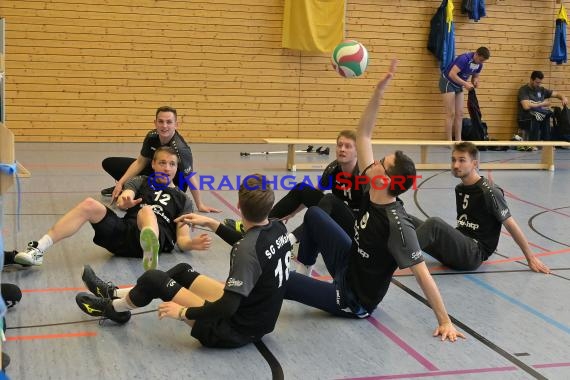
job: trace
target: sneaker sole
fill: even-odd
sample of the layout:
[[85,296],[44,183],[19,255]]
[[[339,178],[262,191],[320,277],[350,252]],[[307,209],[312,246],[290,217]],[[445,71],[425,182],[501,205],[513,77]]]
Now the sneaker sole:
[[42,265],[43,261],[43,260],[39,262],[34,262],[32,258],[31,261],[27,256],[16,254],[14,258],[14,262],[21,265],[26,266],[38,266]]
[[145,271],[152,269],[156,269],[158,265],[159,242],[158,238],[154,232],[150,227],[146,227],[141,230],[140,237],[140,242],[143,252],[143,267]]

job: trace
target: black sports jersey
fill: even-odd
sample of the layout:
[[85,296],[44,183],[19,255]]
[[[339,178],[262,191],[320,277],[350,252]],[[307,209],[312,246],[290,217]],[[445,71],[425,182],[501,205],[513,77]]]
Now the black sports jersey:
[[456,228],[465,235],[475,239],[489,257],[495,250],[498,244],[502,223],[511,216],[508,206],[505,200],[503,190],[490,182],[486,178],[481,177],[479,181],[472,185],[458,184],[455,189],[456,196],[457,224]]
[[340,164],[335,160],[328,165],[323,172],[322,176],[319,183],[321,189],[331,189],[332,193],[333,194],[344,202],[354,211],[358,211],[362,203],[363,187],[361,184],[357,187],[354,182],[356,177],[359,173],[357,163],[352,173],[343,172]]
[[355,235],[350,255],[347,277],[349,285],[361,304],[368,312],[372,312],[381,301],[387,292],[393,274],[397,267],[403,269],[419,263],[424,260],[413,225],[400,200],[390,204],[384,205],[375,204],[370,201],[368,192],[363,194],[365,199],[355,225]]
[[230,271],[225,286],[224,291],[234,292],[244,296],[238,310],[230,317],[230,322],[235,329],[245,335],[261,336],[273,331],[278,316],[281,308],[285,292],[285,284],[289,277],[289,270],[291,254],[291,245],[287,236],[287,230],[282,222],[274,220],[265,226],[257,226],[248,230],[243,238],[233,246],[230,259]]
[[190,146],[185,141],[181,135],[180,135],[177,130],[171,140],[166,144],[161,144],[159,136],[156,130],[150,130],[147,134],[143,142],[143,145],[141,149],[140,154],[144,157],[152,160],[156,149],[162,146],[169,146],[175,150],[178,158],[178,166],[176,175],[174,179],[175,184],[185,191],[187,188],[187,184],[181,176],[181,175],[185,177],[193,171],[193,158]]
[[126,211],[125,218],[132,218],[136,220],[137,214],[142,207],[146,205],[150,205],[157,218],[159,229],[161,234],[165,234],[170,245],[165,247],[160,247],[163,251],[168,252],[172,250],[176,242],[176,225],[173,221],[176,217],[193,211],[193,205],[192,201],[187,194],[175,187],[169,187],[165,189],[157,190],[151,187],[149,184],[147,176],[136,176],[126,182],[124,188],[135,192],[134,199],[142,198],[142,202]]

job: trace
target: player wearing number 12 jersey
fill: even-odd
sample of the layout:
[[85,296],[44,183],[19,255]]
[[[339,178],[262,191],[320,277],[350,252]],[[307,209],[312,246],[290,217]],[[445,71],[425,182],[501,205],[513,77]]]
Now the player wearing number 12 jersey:
[[120,289],[98,278],[89,266],[84,268],[83,279],[89,289],[94,295],[83,293],[77,294],[76,301],[80,308],[89,315],[106,317],[118,323],[125,323],[129,318],[131,309],[146,306],[156,297],[165,301],[159,307],[159,318],[169,317],[182,320],[193,326],[191,334],[205,346],[214,347],[238,347],[258,340],[266,334],[272,332],[281,308],[289,273],[291,247],[284,224],[279,221],[268,221],[268,215],[274,201],[274,194],[267,181],[259,174],[247,176],[239,190],[238,205],[241,211],[246,232],[244,236],[211,218],[196,214],[186,214],[175,221],[208,227],[228,243],[233,244],[230,256],[230,271],[224,284],[198,273],[189,264],[181,263],[167,271],[149,270],[138,279],[136,286],[128,290]]

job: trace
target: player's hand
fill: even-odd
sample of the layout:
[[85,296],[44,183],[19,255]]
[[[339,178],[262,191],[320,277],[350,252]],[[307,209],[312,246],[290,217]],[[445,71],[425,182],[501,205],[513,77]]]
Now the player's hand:
[[180,310],[183,306],[171,301],[167,302],[164,302],[159,305],[158,310],[158,316],[161,320],[166,317],[169,318],[175,319],[179,319],[179,316]]
[[191,226],[193,225],[202,226],[206,226],[213,221],[213,219],[209,217],[202,215],[194,213],[188,213],[190,214],[185,214],[180,216],[174,220],[175,222],[179,223],[183,223]]
[[549,267],[544,264],[540,259],[534,256],[528,261],[529,268],[533,271],[539,273],[543,273],[548,274],[551,272],[550,271]]
[[464,86],[467,89],[465,90],[472,91],[470,90],[474,89],[475,86],[471,83],[470,82],[466,82]]
[[434,330],[433,336],[436,337],[441,335],[441,341],[445,341],[447,339],[452,342],[456,342],[457,338],[461,338],[465,339],[464,334],[456,330],[454,325],[450,321],[445,323],[441,324]]
[[122,192],[123,191],[123,187],[121,183],[117,182],[115,187],[112,193],[112,202],[116,200]]
[[208,234],[201,234],[197,236],[192,238],[191,245],[191,250],[206,250],[210,248],[211,247],[212,239]]
[[197,208],[199,212],[212,213],[220,213],[221,211],[221,210],[208,206],[202,203],[203,204],[197,205]]
[[131,195],[127,191],[127,194],[123,193],[119,196],[118,202],[117,204],[121,209],[126,210],[131,208],[141,203],[143,198],[133,199]]
[[392,59],[391,62],[390,66],[387,72],[380,82],[377,85],[377,89],[383,92],[391,80],[395,75],[397,66],[399,61],[396,59]]

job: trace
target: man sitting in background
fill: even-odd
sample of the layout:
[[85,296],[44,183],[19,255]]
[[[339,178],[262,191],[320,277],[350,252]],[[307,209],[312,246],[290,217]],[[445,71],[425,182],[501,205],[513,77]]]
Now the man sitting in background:
[[[567,105],[569,100],[561,93],[541,86],[544,76],[541,71],[532,71],[529,83],[520,88],[518,94],[518,120],[519,128],[522,132],[524,140],[533,141],[546,140],[550,140],[550,118],[553,112],[549,109],[550,105],[550,98],[556,98],[560,99],[563,105]],[[538,149],[533,146],[533,150]]]

